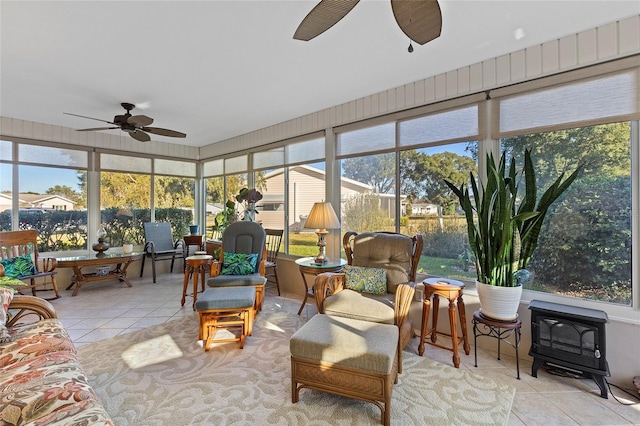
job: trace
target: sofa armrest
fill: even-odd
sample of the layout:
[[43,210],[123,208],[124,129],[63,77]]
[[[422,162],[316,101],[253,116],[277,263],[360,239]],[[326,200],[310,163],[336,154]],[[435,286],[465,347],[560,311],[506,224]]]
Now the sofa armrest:
[[329,296],[337,293],[341,291],[345,288],[345,273],[334,273],[326,272],[318,275],[315,279],[313,287],[314,295],[316,301],[316,305],[319,313],[323,314],[324,312],[323,304],[325,299]]
[[38,297],[23,295],[15,295],[9,306],[11,317],[6,325],[9,327],[14,326],[20,319],[30,316],[35,316],[37,320],[53,318],[57,318],[54,307],[47,301]]

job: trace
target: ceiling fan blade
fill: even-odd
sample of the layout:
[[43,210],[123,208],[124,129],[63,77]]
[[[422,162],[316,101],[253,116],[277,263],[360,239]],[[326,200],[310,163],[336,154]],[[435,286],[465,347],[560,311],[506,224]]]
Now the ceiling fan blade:
[[300,24],[294,34],[293,38],[298,40],[309,41],[327,30],[337,23],[353,9],[360,0],[321,0],[307,15]]
[[90,119],[103,122],[110,124],[114,124],[115,126],[115,123],[108,121],[91,117],[76,114],[70,113],[66,113],[66,112],[62,114],[64,114],[79,117],[83,118]]
[[120,129],[120,127],[103,127],[99,128],[90,128],[80,129],[76,129],[76,131],[94,131],[107,130],[116,129]]
[[147,132],[164,136],[181,138],[185,138],[186,134],[184,133],[172,130],[154,127],[144,127],[141,129]]
[[129,135],[133,138],[141,142],[147,142],[151,140],[150,136],[146,133],[142,131],[138,130],[137,130],[133,132],[129,132]]
[[138,127],[142,127],[147,126],[153,123],[154,121],[153,119],[145,115],[135,115],[137,116],[132,116],[127,119],[127,123],[134,125]]
[[405,0],[391,0],[392,9],[396,21],[403,32],[412,40],[421,45],[422,45],[440,36],[442,27],[442,16],[440,6],[436,0],[407,1]]

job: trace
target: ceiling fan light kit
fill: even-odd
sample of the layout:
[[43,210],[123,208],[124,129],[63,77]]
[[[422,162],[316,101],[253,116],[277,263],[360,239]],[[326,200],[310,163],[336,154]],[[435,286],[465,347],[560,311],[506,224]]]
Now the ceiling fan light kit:
[[106,127],[79,129],[76,131],[94,131],[119,129],[128,133],[132,138],[142,142],[147,142],[151,140],[149,133],[170,137],[185,138],[186,134],[178,131],[155,127],[147,127],[155,121],[146,115],[131,115],[131,111],[135,108],[135,104],[124,102],[120,105],[126,110],[126,114],[116,115],[112,121],[109,121],[66,112],[64,114],[95,120],[111,124],[116,127]]
[[[440,36],[442,27],[442,15],[438,0],[391,0],[391,5],[395,20],[400,28],[410,38],[409,52],[413,52],[412,41],[422,45]],[[308,41],[318,36],[333,26],[345,16],[358,4],[359,0],[321,0],[302,21],[294,34],[293,39]]]

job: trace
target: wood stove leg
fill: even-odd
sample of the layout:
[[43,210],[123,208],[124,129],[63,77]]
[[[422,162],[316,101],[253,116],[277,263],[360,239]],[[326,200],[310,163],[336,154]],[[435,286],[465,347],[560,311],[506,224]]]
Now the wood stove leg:
[[532,366],[532,374],[531,372],[532,377],[537,377],[537,372],[540,367],[543,366],[545,361],[541,359],[535,357]]
[[600,389],[601,398],[608,399],[608,393],[605,381],[604,376],[592,373],[591,375],[593,379],[596,383]]

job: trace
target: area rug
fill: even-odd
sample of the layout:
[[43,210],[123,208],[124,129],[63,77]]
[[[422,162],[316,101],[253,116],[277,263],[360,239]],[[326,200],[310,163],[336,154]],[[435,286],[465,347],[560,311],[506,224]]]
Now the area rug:
[[[247,338],[244,349],[239,349],[237,343],[218,344],[206,353],[197,339],[197,316],[191,316],[79,347],[79,357],[92,386],[117,425],[329,425],[380,424],[380,410],[372,404],[307,389],[301,390],[299,403],[291,403],[289,337],[305,322],[300,317],[273,309],[266,309],[257,317],[252,336]],[[405,351],[404,356],[404,370],[393,390],[391,425],[503,425],[507,423],[516,389],[461,369],[456,369]]]

